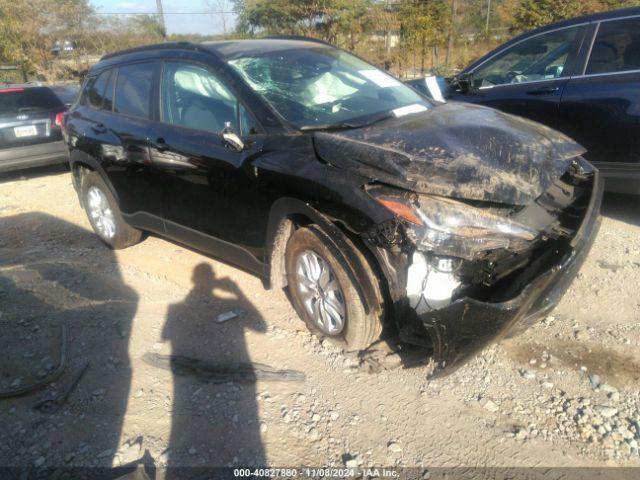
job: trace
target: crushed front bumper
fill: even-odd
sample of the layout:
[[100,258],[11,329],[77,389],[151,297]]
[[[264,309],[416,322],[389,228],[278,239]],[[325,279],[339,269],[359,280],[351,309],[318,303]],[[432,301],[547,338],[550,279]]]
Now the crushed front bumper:
[[427,331],[433,346],[433,356],[436,366],[432,376],[440,376],[451,373],[488,344],[503,337],[515,327],[522,329],[543,317],[556,306],[578,272],[586,257],[593,243],[600,225],[599,211],[603,193],[603,182],[596,170],[594,174],[593,188],[587,209],[582,224],[570,242],[568,250],[556,264],[542,272],[527,285],[518,296],[502,303],[492,303],[480,301],[470,298],[461,298],[445,307],[419,315],[418,320]]

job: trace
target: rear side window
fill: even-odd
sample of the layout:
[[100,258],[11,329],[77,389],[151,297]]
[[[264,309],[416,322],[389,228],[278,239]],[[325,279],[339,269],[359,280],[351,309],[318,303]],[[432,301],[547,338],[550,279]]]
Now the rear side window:
[[8,88],[4,89],[0,88],[0,115],[25,113],[31,111],[46,111],[55,109],[63,106],[61,101],[49,88],[41,87],[28,87],[26,88]]
[[88,84],[87,95],[87,100],[89,105],[95,108],[99,109],[102,107],[105,89],[107,83],[111,72],[109,71],[105,71],[99,75],[93,81]]
[[119,67],[117,77],[114,107],[114,111],[122,114],[144,118],[150,118],[150,113],[153,71],[153,63],[140,63]]
[[640,18],[602,22],[599,27],[591,52],[585,74],[596,74],[622,72],[633,70],[640,70]]

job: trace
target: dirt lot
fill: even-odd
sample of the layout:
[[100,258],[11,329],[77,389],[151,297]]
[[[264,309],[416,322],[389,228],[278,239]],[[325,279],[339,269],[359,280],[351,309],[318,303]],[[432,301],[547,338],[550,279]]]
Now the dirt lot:
[[[103,246],[92,232],[72,188],[69,174],[58,170],[0,178],[0,380],[0,390],[27,385],[55,370],[60,352],[60,324],[69,326],[67,369],[53,385],[23,397],[0,400],[0,466],[110,466],[132,462],[146,453],[158,465],[213,466],[263,464],[278,466],[307,465],[494,466],[640,466],[640,350],[640,201],[632,197],[607,197],[603,225],[591,255],[574,284],[555,312],[523,335],[492,347],[448,378],[427,382],[424,368],[399,368],[371,374],[358,367],[357,362],[307,334],[282,292],[267,292],[256,277],[155,236],[128,250],[114,252]],[[191,368],[190,357],[225,365],[252,362],[304,372],[305,381],[209,382]],[[48,414],[33,408],[40,401],[65,390],[88,361],[88,369],[59,411]],[[185,355],[185,368],[171,371],[162,355]],[[237,307],[245,313],[240,317],[218,324],[214,317]]]

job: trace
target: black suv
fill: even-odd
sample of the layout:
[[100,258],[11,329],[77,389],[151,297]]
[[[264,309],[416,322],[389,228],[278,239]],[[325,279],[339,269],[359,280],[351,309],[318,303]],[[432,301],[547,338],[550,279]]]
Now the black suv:
[[[453,79],[438,79],[444,98],[482,104],[543,123],[568,135],[587,148],[586,158],[596,166],[606,180],[606,190],[640,195],[640,97],[638,87],[640,80],[640,8],[630,8],[584,16],[545,26],[517,37],[484,56],[465,69]],[[430,96],[439,94],[430,88],[437,85],[432,81],[414,80],[408,83]]]
[[66,125],[74,185],[96,233],[114,249],[139,243],[145,230],[169,237],[261,276],[271,287],[288,288],[294,307],[312,331],[335,340],[348,349],[365,349],[388,331],[406,341],[430,347],[440,372],[449,370],[518,323],[521,329],[554,307],[583,262],[597,230],[602,189],[598,173],[582,156],[584,150],[570,139],[546,127],[484,107],[457,103],[436,106],[390,75],[331,45],[300,39],[265,39],[198,44],[172,43],[140,48],[106,56],[91,69],[77,104],[70,109]]
[[77,86],[47,86],[28,84],[8,84],[0,85],[0,172],[59,163],[66,163],[68,159],[68,150],[63,140],[61,127],[64,119],[64,113],[77,96]]

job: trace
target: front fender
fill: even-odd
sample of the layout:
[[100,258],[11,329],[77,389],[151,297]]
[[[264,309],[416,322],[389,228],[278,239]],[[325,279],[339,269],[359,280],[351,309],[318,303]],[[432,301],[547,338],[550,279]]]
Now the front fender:
[[367,313],[375,309],[378,302],[372,281],[363,262],[366,261],[363,255],[332,219],[301,200],[289,197],[283,197],[274,202],[269,215],[267,230],[267,251],[269,259],[266,265],[267,270],[265,276],[270,280],[270,286],[286,286],[286,278],[284,271],[284,254],[289,236],[293,233],[297,221],[304,220],[319,227],[331,243],[330,248],[346,268],[348,274],[355,287]]

